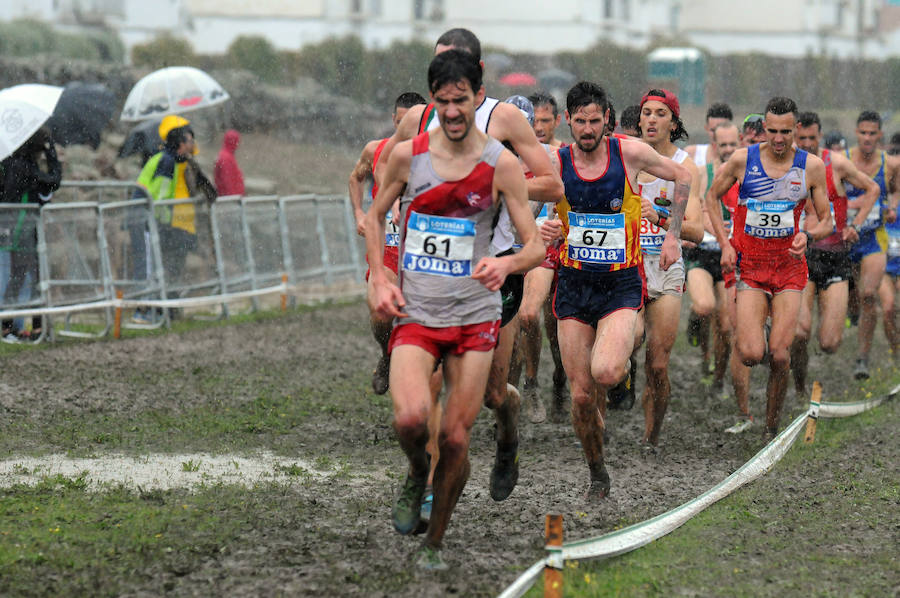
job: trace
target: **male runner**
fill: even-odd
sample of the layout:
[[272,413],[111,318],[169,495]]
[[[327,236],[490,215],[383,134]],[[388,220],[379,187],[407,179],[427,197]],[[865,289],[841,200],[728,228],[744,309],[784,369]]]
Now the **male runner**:
[[[569,417],[565,407],[567,391],[567,382],[559,351],[556,320],[552,313],[551,294],[555,288],[556,272],[558,268],[559,242],[554,242],[547,246],[545,259],[540,266],[526,273],[522,301],[518,315],[521,332],[518,340],[519,350],[525,369],[525,380],[522,395],[523,405],[532,423],[542,423],[546,417],[546,409],[538,393],[537,377],[542,345],[541,316],[543,311],[544,325],[554,363],[551,420],[555,423],[565,423]],[[535,111],[534,130],[539,141],[554,150],[563,144],[554,136],[561,117],[555,100],[551,95],[539,93],[529,97]],[[544,203],[535,222],[539,225],[551,215],[552,211],[550,204]],[[510,375],[511,381],[515,386],[518,372]],[[514,362],[519,356],[513,356]]]
[[[847,310],[849,286],[852,270],[848,247],[859,240],[859,231],[865,223],[866,216],[878,198],[879,189],[876,183],[857,169],[842,153],[829,151],[820,146],[822,136],[821,123],[817,114],[812,111],[799,114],[795,139],[797,147],[821,158],[825,164],[827,193],[834,227],[833,233],[811,245],[807,252],[809,279],[803,295],[796,334],[791,349],[791,365],[798,397],[806,396],[806,377],[808,365],[808,342],[811,335],[813,304],[818,293],[819,317],[818,339],[820,348],[827,354],[835,353],[841,343]],[[864,191],[858,211],[853,220],[848,220],[845,181]]]
[[549,236],[557,235],[561,227],[564,238],[560,253],[561,266],[553,305],[559,324],[560,349],[571,391],[573,424],[584,451],[591,478],[588,498],[606,497],[611,482],[603,461],[603,437],[607,390],[624,378],[627,372],[627,363],[634,346],[642,297],[640,234],[641,205],[636,176],[641,170],[664,180],[676,180],[668,231],[660,251],[660,266],[664,270],[679,260],[681,226],[690,191],[691,175],[687,168],[658,154],[648,145],[637,140],[605,136],[608,103],[605,91],[596,84],[580,81],[567,94],[566,118],[575,143],[558,151],[566,198],[559,204],[560,220],[551,220],[544,224],[544,231],[556,227]]
[[[364,222],[365,212],[363,204],[364,186],[366,179],[373,176],[383,148],[387,142],[387,138],[379,140],[373,140],[367,143],[362,152],[358,161],[350,175],[348,183],[349,195],[357,226],[357,233],[361,236],[365,235]],[[372,333],[382,350],[382,355],[373,373],[372,384],[374,392],[380,396],[388,390],[389,360],[387,348],[392,325],[392,319],[383,320],[376,317],[375,313],[370,310],[370,322]],[[391,272],[387,275],[395,282],[397,273],[398,246],[398,237],[396,227],[393,223],[387,223],[388,231],[385,241],[384,265]],[[395,129],[411,106],[426,104],[425,98],[415,92],[404,92],[395,101],[392,122]],[[372,289],[369,273],[367,271],[367,294],[371,295]],[[372,198],[377,194],[377,182],[372,187]],[[388,220],[392,219],[389,213]]]
[[[521,400],[515,387],[507,384],[510,358],[518,331],[518,322],[515,316],[521,301],[523,278],[520,274],[508,276],[502,290],[504,311],[501,321],[500,341],[495,351],[484,403],[494,411],[496,426],[496,453],[490,481],[490,494],[494,500],[501,501],[508,497],[514,488],[518,478],[518,418]],[[486,96],[476,109],[475,127],[502,142],[508,142],[533,175],[527,182],[530,201],[555,202],[562,198],[563,186],[558,174],[553,168],[545,150],[537,140],[532,127],[517,107]],[[417,106],[410,109],[382,151],[383,156],[389,156],[395,144],[438,126],[435,106],[430,105],[423,108]],[[447,31],[436,42],[435,55],[453,48],[468,51],[480,62],[481,48],[478,38],[470,31],[458,28]],[[511,252],[514,239],[505,210],[501,211],[492,243],[495,256]]]
[[[731,349],[731,332],[730,303],[721,268],[721,249],[711,229],[708,218],[704,215],[705,227],[703,239],[697,247],[685,251],[685,259],[687,266],[687,289],[691,298],[691,309],[688,321],[688,335],[690,344],[701,347],[703,357],[701,370],[703,378],[709,374],[710,352],[709,341],[711,322],[715,321],[715,331],[713,341],[713,380],[711,389],[713,396],[721,395],[724,388],[724,380]],[[737,127],[729,121],[723,121],[713,129],[712,140],[716,148],[716,158],[700,169],[701,188],[704,196],[711,185],[716,171],[725,163],[738,148],[740,135]],[[722,215],[726,228],[730,230],[731,213],[723,207]]]
[[766,141],[766,137],[764,129],[764,115],[752,113],[744,118],[742,125],[741,142],[742,147],[748,147],[751,145]]
[[717,126],[725,122],[729,122],[733,120],[733,114],[731,109],[726,103],[714,103],[708,108],[704,128],[709,136],[709,143],[703,144],[690,145],[684,148],[690,156],[698,170],[703,170],[706,165],[717,159],[716,149],[717,145],[713,136],[713,133]]
[[[668,364],[677,333],[685,280],[685,266],[681,256],[666,268],[661,265],[661,248],[668,235],[670,211],[674,195],[674,183],[640,172],[638,179],[642,201],[642,216],[640,228],[640,243],[643,256],[643,271],[646,288],[644,314],[647,346],[645,359],[646,383],[642,398],[645,420],[645,428],[642,443],[657,446],[671,391],[668,375]],[[690,191],[681,231],[681,238],[693,242],[701,241],[703,233],[703,218],[699,196],[700,182],[696,168],[686,152],[673,143],[687,136],[680,115],[680,107],[676,96],[665,89],[651,89],[641,100],[640,132],[642,140],[653,148],[658,154],[684,166],[691,175]]]
[[[418,554],[417,565],[427,569],[445,569],[440,553],[443,535],[469,475],[468,447],[471,428],[479,412],[498,336],[501,307],[499,290],[507,274],[536,266],[545,254],[526,200],[526,185],[517,159],[475,126],[476,109],[484,100],[481,66],[471,53],[452,49],[435,57],[428,71],[429,90],[438,112],[439,128],[397,145],[387,164],[379,192],[366,218],[368,256],[372,269],[374,308],[380,316],[398,318],[390,340],[391,360],[390,384],[394,405],[395,431],[411,465],[392,512],[393,525],[401,534],[410,534],[418,525],[421,501],[429,468],[425,447],[428,439],[427,418],[434,404],[429,382],[436,365],[441,361],[448,391],[439,437],[440,457],[434,479],[434,503],[424,543]],[[400,196],[400,286],[391,283],[382,265],[385,215],[396,197]],[[521,252],[494,258],[490,245],[501,203],[505,206],[524,243]]]
[[[789,350],[796,327],[802,293],[807,281],[807,270],[804,256],[808,239],[818,240],[831,233],[832,223],[826,196],[825,169],[822,159],[792,147],[797,111],[796,104],[790,98],[774,97],[766,105],[764,124],[766,142],[736,151],[716,176],[707,195],[707,214],[722,250],[722,271],[736,270],[737,284],[736,309],[735,354],[747,367],[762,362],[766,350],[764,328],[767,315],[771,312],[771,330],[768,341],[770,374],[767,389],[766,438],[775,437],[786,391],[790,358]],[[740,182],[740,194],[734,217],[733,240],[729,240],[721,215],[719,201],[736,182]],[[799,217],[807,197],[812,199],[818,222],[810,231],[799,231]]]
[[633,137],[640,137],[639,126],[641,107],[638,105],[631,105],[624,110],[620,118],[619,127],[622,134]]
[[[877,202],[866,214],[864,223],[859,232],[859,241],[851,247],[850,258],[855,267],[856,286],[860,304],[858,355],[854,370],[854,378],[859,379],[869,378],[868,358],[877,321],[876,295],[885,272],[888,235],[883,225],[885,221],[892,222],[896,219],[896,202],[888,203],[888,194],[894,192],[900,163],[888,157],[878,146],[883,134],[880,114],[872,111],[864,111],[858,116],[856,129],[857,147],[847,150],[847,155],[856,168],[874,180],[881,190]],[[854,217],[861,207],[864,190],[848,183],[846,189],[848,200],[848,217]]]

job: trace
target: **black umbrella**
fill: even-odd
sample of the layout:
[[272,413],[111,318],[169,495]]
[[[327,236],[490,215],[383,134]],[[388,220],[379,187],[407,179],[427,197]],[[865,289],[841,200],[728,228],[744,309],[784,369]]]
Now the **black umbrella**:
[[118,153],[120,158],[140,153],[145,160],[159,151],[163,144],[158,131],[162,118],[151,119],[144,121],[132,128],[122,145]]
[[73,82],[66,85],[49,123],[54,140],[61,145],[86,144],[97,150],[100,143],[100,134],[109,122],[117,106],[115,95],[108,88],[101,84],[91,84],[80,82]]

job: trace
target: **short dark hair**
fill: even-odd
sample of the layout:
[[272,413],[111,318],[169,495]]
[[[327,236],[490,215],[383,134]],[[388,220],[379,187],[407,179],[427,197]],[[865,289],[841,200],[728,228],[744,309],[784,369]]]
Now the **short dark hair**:
[[433,59],[428,70],[428,80],[429,90],[433,93],[448,83],[458,83],[464,79],[468,81],[474,93],[478,93],[482,85],[482,69],[480,63],[470,52],[455,48],[436,55]]
[[800,113],[797,118],[798,125],[804,127],[809,127],[813,125],[817,125],[820,131],[822,127],[820,119],[817,113],[808,111]]
[[714,103],[707,109],[706,118],[707,122],[711,118],[723,118],[729,120],[733,120],[733,113],[731,109],[727,104],[719,102],[720,103]]
[[427,104],[427,102],[423,96],[416,92],[404,92],[397,97],[394,104],[394,111],[400,108],[405,108],[407,109],[420,104]]
[[481,62],[481,45],[479,40],[476,35],[469,30],[464,28],[454,28],[447,31],[440,36],[436,42],[435,47],[438,45],[452,46],[458,49],[466,50],[475,57],[477,62]]
[[554,117],[558,116],[558,105],[555,98],[551,95],[545,92],[538,92],[529,96],[528,97],[535,109],[542,106],[550,106]]
[[[680,117],[675,115],[675,113],[670,107],[666,106],[670,111],[672,115],[672,120],[674,127],[670,134],[670,141],[674,142],[680,139],[688,139],[689,136]],[[665,90],[659,89],[652,89],[648,91],[647,96],[663,97],[667,96]],[[641,135],[642,135],[638,120],[638,125],[636,128]],[[637,118],[640,119],[640,111]]]
[[604,113],[609,107],[609,102],[605,90],[597,84],[585,81],[582,81],[575,84],[569,91],[566,98],[566,108],[569,114],[571,115],[580,108],[593,104],[597,104]]
[[776,96],[769,100],[763,113],[765,114],[771,113],[775,115],[784,115],[791,113],[796,119],[798,115],[798,109],[796,104],[791,98]]
[[630,105],[621,113],[619,125],[623,129],[636,130],[639,128],[640,112],[641,110],[639,105]]
[[194,133],[192,129],[188,124],[181,127],[174,128],[169,131],[165,140],[165,148],[171,152],[176,152],[181,143],[185,141],[188,134],[194,137]]
[[877,112],[869,110],[861,112],[857,119],[857,125],[863,122],[875,122],[880,129],[882,125],[882,120],[880,114]]
[[616,119],[616,115],[614,107],[610,101],[609,108],[609,116],[606,127],[606,131],[609,133],[612,133],[616,127],[617,123]]

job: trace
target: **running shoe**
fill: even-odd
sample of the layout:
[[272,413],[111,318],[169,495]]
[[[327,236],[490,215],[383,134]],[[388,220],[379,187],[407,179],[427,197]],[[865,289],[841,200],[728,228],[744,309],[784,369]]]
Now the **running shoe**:
[[373,391],[378,395],[383,395],[388,391],[389,383],[390,359],[388,355],[383,355],[380,359],[372,375],[372,383]]
[[443,571],[448,569],[448,565],[443,561],[440,550],[424,544],[415,554],[415,564],[420,569],[428,571]]
[[3,335],[1,340],[5,343],[10,344],[18,344],[21,342],[19,338],[11,332],[7,333],[7,334]]
[[600,463],[599,467],[591,467],[591,481],[586,496],[587,500],[606,498],[609,494],[611,484],[608,473],[604,465]]
[[559,377],[555,371],[553,378],[553,385],[552,404],[550,418],[552,423],[561,424],[569,423],[570,420],[568,402],[569,404],[569,394],[567,382],[564,372]]
[[427,485],[425,489],[420,509],[420,521],[427,525],[430,519],[433,503],[433,488],[431,485]]
[[420,519],[420,512],[422,500],[426,485],[425,480],[415,480],[408,473],[395,502],[392,512],[392,521],[395,528],[401,535],[408,535],[417,529]]
[[499,443],[496,450],[495,461],[492,470],[490,480],[490,495],[493,500],[499,502],[507,499],[515,487],[519,476],[518,457],[518,441],[510,447],[502,448]]
[[700,338],[702,323],[702,319],[691,310],[687,326],[687,334],[689,345],[696,347],[700,346],[701,338]]
[[546,420],[546,410],[539,395],[536,381],[530,381],[526,379],[522,396],[524,405],[530,421],[535,424],[541,423]]
[[143,312],[135,311],[131,318],[131,322],[136,324],[143,325],[151,325],[152,323],[151,319],[149,314]]
[[766,426],[765,431],[764,429],[763,437],[766,443],[769,443],[777,437],[778,431],[777,427],[770,427]]
[[742,419],[732,426],[726,429],[725,432],[731,434],[738,434],[743,432],[751,428],[753,424],[753,419],[751,415]]
[[869,373],[868,369],[867,358],[860,357],[856,360],[855,367],[853,375],[856,380],[863,380],[869,378]]

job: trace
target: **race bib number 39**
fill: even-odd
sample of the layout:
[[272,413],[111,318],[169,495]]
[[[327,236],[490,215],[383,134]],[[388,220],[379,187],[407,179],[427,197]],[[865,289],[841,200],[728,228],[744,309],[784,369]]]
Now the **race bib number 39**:
[[751,236],[759,238],[784,238],[794,236],[794,223],[793,212],[795,203],[790,201],[765,201],[747,200],[747,212],[745,224],[745,233]]
[[411,212],[407,224],[403,262],[403,269],[410,272],[418,272],[444,276],[461,277],[471,277],[475,235],[475,223],[467,219],[427,215]]
[[568,217],[569,221],[569,229],[567,238],[568,258],[586,263],[601,264],[625,264],[626,240],[624,220],[624,214],[583,214],[570,212]]

